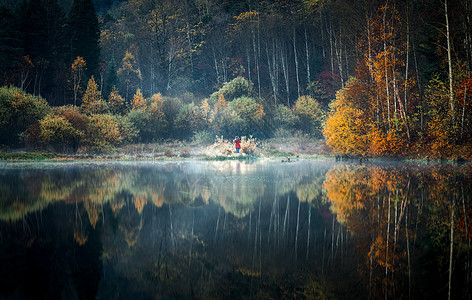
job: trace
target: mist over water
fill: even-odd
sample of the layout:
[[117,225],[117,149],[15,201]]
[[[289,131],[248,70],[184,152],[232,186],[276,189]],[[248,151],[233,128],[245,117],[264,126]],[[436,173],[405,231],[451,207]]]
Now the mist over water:
[[408,163],[379,163],[363,164],[303,160],[287,163],[260,160],[252,162],[231,161],[215,162],[200,161],[89,163],[2,164],[0,170],[0,298],[81,298],[152,299],[156,298],[239,299],[327,298],[331,299],[424,298],[437,296],[467,299],[471,298],[471,222],[472,168],[468,166],[434,165],[419,165]]

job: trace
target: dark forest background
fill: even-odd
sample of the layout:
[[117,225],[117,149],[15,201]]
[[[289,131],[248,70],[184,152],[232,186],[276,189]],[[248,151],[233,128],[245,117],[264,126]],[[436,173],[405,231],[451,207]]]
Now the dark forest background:
[[[373,155],[398,154],[392,147],[401,148],[429,144],[434,140],[442,140],[434,150],[440,156],[450,156],[454,147],[467,144],[472,134],[468,88],[472,61],[471,3],[467,0],[376,1],[318,0],[279,1],[183,0],[131,0],[127,1],[95,0],[40,0],[18,1],[2,0],[0,8],[0,82],[5,86],[16,86],[30,94],[40,96],[51,106],[83,105],[88,83],[92,77],[101,96],[107,101],[114,86],[130,109],[137,90],[145,100],[157,95],[179,99],[173,119],[165,119],[175,125],[175,119],[185,105],[201,106],[204,99],[209,98],[209,108],[213,109],[226,84],[237,78],[244,78],[249,86],[247,91],[226,100],[230,102],[240,96],[249,96],[262,106],[263,112],[256,108],[254,113],[269,119],[255,132],[264,137],[272,136],[279,125],[296,124],[290,129],[303,129],[303,114],[310,114],[319,124],[304,131],[326,137],[329,145],[341,153],[356,154],[339,143],[348,135],[354,148],[365,143],[365,139],[378,142],[359,152]],[[298,101],[307,95],[317,103],[305,102],[306,109],[315,106],[314,111],[294,111]],[[361,120],[365,128],[345,122],[353,117]],[[347,127],[342,133],[334,128]],[[293,122],[291,112],[299,119]],[[345,93],[336,96],[337,90]]]

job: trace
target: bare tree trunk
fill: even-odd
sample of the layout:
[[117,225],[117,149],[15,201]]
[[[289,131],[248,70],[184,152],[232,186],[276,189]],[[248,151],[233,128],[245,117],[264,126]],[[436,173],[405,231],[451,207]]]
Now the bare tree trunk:
[[413,44],[413,52],[415,63],[415,71],[417,82],[420,98],[420,104],[421,102],[420,109],[420,124],[421,132],[423,135],[424,125],[424,121],[423,114],[424,116],[423,102],[422,91],[422,87],[419,74],[418,65],[416,54],[416,52]]
[[450,102],[451,118],[453,129],[455,125],[454,114],[454,99],[453,84],[452,63],[451,49],[450,32],[449,21],[447,0],[444,1],[444,6],[446,23],[446,27],[447,47],[448,65],[449,73],[449,94]]
[[323,19],[322,10],[321,9],[319,10],[320,16],[320,24],[321,40],[322,52],[323,58],[326,58],[326,54],[324,42],[324,34],[323,23]]
[[335,36],[334,40],[335,46],[336,59],[338,63],[338,68],[341,81],[341,87],[344,88],[343,65],[342,67],[342,50],[341,37],[341,33],[339,37],[339,43],[338,40]]
[[466,104],[467,92],[468,82],[468,78],[466,78],[466,80],[464,90],[463,105],[462,114],[461,131],[461,142],[463,139],[464,128],[465,116],[465,110]]
[[284,54],[282,47],[280,49],[281,53],[281,57],[283,73],[284,74],[286,90],[287,98],[287,103],[290,108],[290,94],[289,83],[288,64],[288,60],[286,56],[287,55],[286,52]]
[[269,54],[268,45],[266,45],[266,54],[268,66],[269,76],[271,83],[273,92],[274,100],[274,106],[278,105],[277,104],[277,88],[276,79],[275,68],[276,62],[275,51],[274,46],[275,48],[275,42],[273,41],[273,52],[272,63]]
[[409,66],[409,50],[410,36],[409,15],[409,2],[407,2],[406,4],[407,8],[406,6],[407,35],[406,56],[405,77],[404,95],[404,99],[405,115],[407,114],[408,104],[408,91],[407,93],[408,87]]
[[307,70],[307,86],[311,83],[310,68],[310,60],[309,55],[308,40],[306,28],[304,32],[305,38],[305,48],[306,52]]
[[298,98],[300,98],[301,94],[300,88],[299,71],[298,57],[297,53],[296,42],[296,34],[295,25],[293,28],[293,44],[294,56],[296,72],[297,88],[298,94]]
[[[390,98],[389,90],[388,69],[387,65],[388,61],[387,55],[386,32],[386,9],[385,7],[383,14],[383,43],[384,57],[384,61],[385,67],[384,65],[385,77],[386,96],[387,106],[387,112],[388,128],[391,129],[390,110],[390,101],[389,96]],[[388,0],[386,2],[386,7],[388,7]]]
[[248,80],[251,81],[251,72],[250,61],[250,57],[249,48],[246,48],[247,52],[246,50],[247,54],[247,66],[248,72],[247,70],[248,74]]

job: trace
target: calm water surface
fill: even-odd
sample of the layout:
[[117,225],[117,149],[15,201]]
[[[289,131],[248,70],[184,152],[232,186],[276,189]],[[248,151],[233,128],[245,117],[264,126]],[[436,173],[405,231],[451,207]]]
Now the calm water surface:
[[472,235],[472,166],[383,163],[360,164],[302,160],[288,163],[276,161],[238,162],[164,162],[0,164],[0,299],[325,299],[472,299],[471,239]]

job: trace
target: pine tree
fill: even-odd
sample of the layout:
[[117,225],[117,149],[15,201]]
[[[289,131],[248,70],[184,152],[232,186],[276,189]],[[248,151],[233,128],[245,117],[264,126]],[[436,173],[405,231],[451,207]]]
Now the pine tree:
[[17,25],[18,19],[14,15],[12,11],[5,6],[0,5],[0,75],[0,83],[3,84],[11,81],[9,72],[14,65],[19,62],[19,58],[22,56],[23,50],[21,46],[20,35],[19,31],[17,29],[18,23]]
[[92,0],[74,0],[73,5],[69,13],[68,20],[68,37],[70,41],[71,55],[71,59],[81,55],[88,62],[87,75],[90,76],[96,73],[98,69],[98,65],[100,57],[100,48],[99,44],[100,32],[98,20]]
[[145,110],[146,108],[146,101],[143,96],[140,89],[139,88],[133,98],[132,103],[131,101],[132,109],[135,110]]
[[105,87],[104,92],[105,90],[105,95],[109,95],[113,89],[114,87],[118,88],[118,77],[116,63],[114,57],[112,57],[108,65],[108,68],[106,76]]

